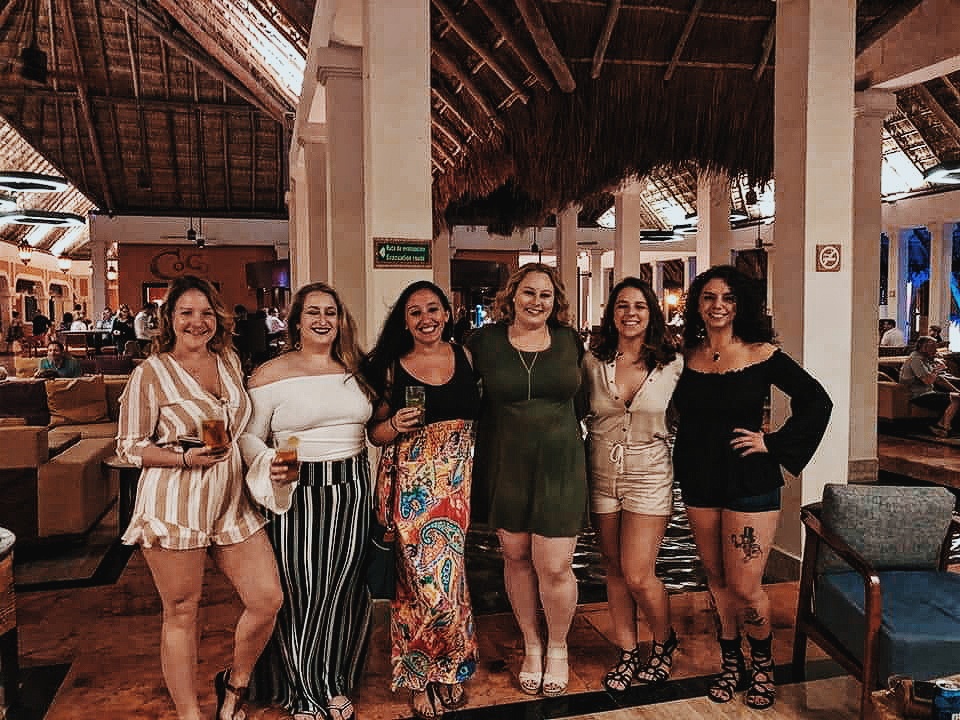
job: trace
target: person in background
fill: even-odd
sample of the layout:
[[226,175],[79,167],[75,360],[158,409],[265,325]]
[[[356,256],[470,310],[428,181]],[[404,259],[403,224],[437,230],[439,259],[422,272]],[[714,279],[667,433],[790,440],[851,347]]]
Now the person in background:
[[[773,333],[765,316],[759,284],[732,266],[714,266],[695,278],[685,300],[683,337],[684,367],[672,399],[679,417],[673,455],[675,473],[718,616],[722,671],[709,688],[708,698],[718,704],[732,701],[737,691],[745,689],[744,703],[752,709],[770,708],[775,700],[770,602],[761,582],[780,515],[783,476],[781,466],[798,476],[818,447],[830,418],[832,403],[822,385],[773,343]],[[763,414],[773,385],[790,398],[791,416],[778,430],[766,431]],[[742,650],[741,627],[745,630],[750,648],[749,675]]]
[[62,319],[57,329],[58,332],[70,332],[75,321],[73,313],[68,311],[63,313]]
[[270,308],[267,312],[265,322],[268,334],[275,334],[282,333],[285,329],[286,325],[279,317],[279,312],[277,308]]
[[41,360],[36,373],[36,377],[48,379],[57,377],[68,378],[81,377],[82,371],[79,363],[73,356],[66,352],[64,345],[59,340],[51,340],[47,347],[47,356]]
[[134,325],[134,318],[129,307],[125,304],[121,304],[116,315],[113,320],[111,328],[112,344],[116,346],[119,352],[126,351],[128,341],[136,341],[136,333]]
[[952,423],[960,404],[960,391],[948,375],[946,363],[936,355],[937,343],[933,337],[925,335],[917,339],[914,350],[901,367],[899,381],[909,389],[911,397],[910,404],[943,413],[938,421],[929,430],[938,437],[948,437],[952,431]]
[[941,336],[942,330],[941,326],[933,324],[928,327],[928,335],[934,339],[938,345],[942,344],[946,342]]
[[[161,660],[163,676],[180,720],[201,720],[196,681],[199,634],[198,617],[206,559],[209,554],[238,593],[242,607],[234,635],[232,667],[217,674],[214,685],[217,699],[216,720],[243,720],[246,686],[255,662],[270,637],[283,598],[273,552],[263,527],[266,521],[249,500],[237,440],[251,413],[237,356],[232,350],[230,320],[215,289],[207,280],[185,275],[171,282],[161,313],[156,352],[134,369],[121,397],[116,451],[121,459],[141,468],[133,516],[121,539],[127,545],[140,545],[162,603]],[[204,420],[221,420],[226,445],[195,445],[183,435],[199,435]]]
[[[523,638],[524,652],[518,684],[526,694],[559,695],[566,691],[569,677],[567,638],[577,603],[577,583],[572,567],[573,553],[586,511],[587,493],[584,447],[574,403],[581,381],[580,363],[584,348],[570,321],[570,307],[555,268],[534,262],[513,273],[495,303],[500,322],[482,327],[470,335],[467,343],[483,385],[483,405],[478,428],[475,474],[480,489],[473,497],[489,510],[488,524],[497,529],[503,555],[506,592]],[[537,601],[542,602],[547,628],[545,652],[538,625]]]
[[32,319],[33,331],[33,335],[41,340],[43,340],[50,328],[51,323],[49,318],[45,315],[39,312],[34,314]]
[[251,356],[250,351],[250,340],[249,336],[250,332],[250,323],[247,308],[242,304],[237,304],[234,308],[234,321],[233,340],[235,348],[241,361],[245,374],[249,374],[252,370]]
[[457,315],[457,319],[453,326],[452,337],[453,341],[459,345],[462,345],[466,336],[471,329],[471,324],[467,308],[462,306],[458,311]]
[[[8,352],[15,352],[19,347],[19,342],[24,336],[23,324],[18,310],[11,311],[11,320],[6,332],[5,337]],[[17,343],[17,349],[14,348],[14,343]]]
[[[347,720],[355,714],[351,698],[362,670],[371,616],[370,600],[361,569],[369,531],[372,484],[370,480],[364,431],[372,412],[373,393],[357,370],[361,359],[355,323],[333,288],[317,281],[298,289],[291,306],[287,351],[257,368],[249,381],[253,413],[240,442],[248,466],[247,483],[255,500],[265,507],[269,521],[267,529],[277,559],[285,599],[273,637],[256,668],[254,686],[256,697],[278,702],[298,720]],[[295,447],[300,469],[277,462],[277,448]]]
[[81,317],[75,316],[69,327],[69,331],[74,332],[83,332],[88,331],[89,327],[85,319]]
[[[410,689],[412,710],[418,719],[431,720],[468,702],[463,683],[474,675],[477,659],[475,627],[464,563],[464,548],[469,525],[474,439],[473,425],[479,411],[480,397],[469,356],[463,348],[450,342],[452,327],[450,303],[443,291],[432,282],[418,281],[405,288],[388,314],[375,346],[364,363],[364,371],[380,398],[367,432],[372,445],[383,446],[377,491],[377,514],[384,527],[395,527],[399,551],[396,595],[391,604],[392,690]],[[424,406],[411,406],[405,396],[412,386],[424,392]]]
[[[670,340],[658,299],[649,284],[635,277],[627,277],[614,287],[607,302],[593,349],[584,357],[584,392],[590,414],[586,415],[588,460],[594,526],[599,530],[600,548],[605,568],[608,604],[621,659],[603,678],[603,686],[613,692],[624,692],[635,678],[647,686],[668,680],[678,639],[671,625],[669,601],[665,587],[655,573],[655,562],[673,507],[673,472],[666,419],[667,408],[684,364]],[[637,640],[637,610],[641,609],[653,635],[652,653],[645,659]]]
[[145,353],[149,352],[154,339],[159,335],[159,324],[157,321],[157,309],[155,304],[147,301],[134,318],[133,323],[135,335],[138,342],[141,346],[141,351]]
[[891,319],[885,319],[880,321],[881,333],[879,344],[882,347],[900,347],[907,345],[903,332],[896,326],[896,322]]

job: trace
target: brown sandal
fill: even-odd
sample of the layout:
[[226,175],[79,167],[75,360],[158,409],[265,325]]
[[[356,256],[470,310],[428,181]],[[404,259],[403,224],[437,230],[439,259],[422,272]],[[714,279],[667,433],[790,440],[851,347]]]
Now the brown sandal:
[[230,683],[230,669],[226,669],[219,672],[215,677],[215,687],[217,702],[215,720],[221,720],[221,711],[225,702],[227,691],[235,696],[235,701],[233,713],[230,720],[246,720],[245,704],[247,693],[247,686],[237,687]]

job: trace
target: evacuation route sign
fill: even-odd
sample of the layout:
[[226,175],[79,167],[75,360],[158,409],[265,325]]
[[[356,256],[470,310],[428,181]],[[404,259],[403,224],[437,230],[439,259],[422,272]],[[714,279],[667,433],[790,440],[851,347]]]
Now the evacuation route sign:
[[431,258],[431,240],[416,240],[397,238],[374,238],[374,268],[428,268],[432,267]]

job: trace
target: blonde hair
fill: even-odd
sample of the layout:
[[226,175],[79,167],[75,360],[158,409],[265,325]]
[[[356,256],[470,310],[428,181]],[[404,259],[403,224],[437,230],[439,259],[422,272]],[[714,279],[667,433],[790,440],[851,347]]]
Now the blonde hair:
[[570,307],[563,285],[555,268],[541,263],[530,263],[523,266],[511,275],[504,287],[496,296],[494,303],[494,310],[497,320],[509,324],[513,323],[515,319],[514,299],[520,284],[528,274],[536,272],[542,273],[548,276],[554,289],[554,306],[547,323],[552,326],[572,326]]

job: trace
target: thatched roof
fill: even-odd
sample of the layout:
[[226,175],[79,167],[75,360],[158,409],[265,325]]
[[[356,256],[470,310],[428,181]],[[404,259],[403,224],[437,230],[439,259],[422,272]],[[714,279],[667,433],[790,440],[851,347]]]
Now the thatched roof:
[[[610,191],[628,176],[643,176],[646,224],[667,225],[657,204],[669,200],[690,213],[695,210],[695,173],[705,167],[738,178],[731,205],[738,207],[746,188],[771,178],[773,166],[773,57],[775,4],[765,0],[431,0],[434,198],[436,222],[488,223],[499,229],[540,222],[572,201],[583,206],[582,221],[593,222],[611,203]],[[0,129],[0,155],[7,168],[44,162],[65,175],[88,200],[47,198],[43,202],[91,203],[103,213],[285,218],[290,133],[315,0],[9,0],[0,12],[0,116],[39,153],[40,159],[4,142],[9,133]],[[901,150],[923,167],[960,156],[960,74],[899,92],[901,115],[886,123],[892,152]],[[861,0],[858,4],[858,46],[866,46],[895,24],[919,0]],[[20,77],[20,51],[33,37],[49,59],[49,80],[40,86]],[[16,242],[24,230],[0,226],[0,239]],[[54,231],[40,245],[48,249],[58,241]],[[70,254],[85,256],[82,238]]]

